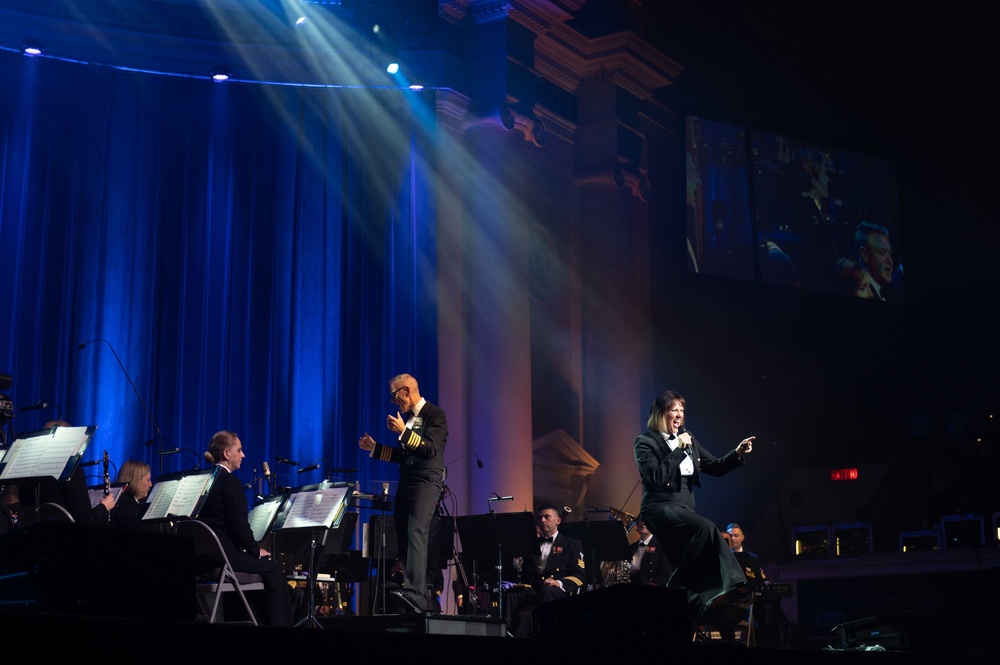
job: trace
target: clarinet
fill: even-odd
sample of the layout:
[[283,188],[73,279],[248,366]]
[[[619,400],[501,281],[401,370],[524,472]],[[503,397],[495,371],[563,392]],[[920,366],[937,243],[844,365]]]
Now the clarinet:
[[[109,496],[111,491],[111,484],[109,472],[109,457],[106,449],[103,454],[103,458],[102,462],[103,466],[104,490],[103,493],[104,497]],[[111,517],[111,512],[109,509],[107,518],[110,523]]]

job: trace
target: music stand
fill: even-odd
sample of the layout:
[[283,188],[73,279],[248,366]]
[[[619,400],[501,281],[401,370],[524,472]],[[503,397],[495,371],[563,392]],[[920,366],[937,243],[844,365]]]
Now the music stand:
[[[384,611],[386,603],[386,596],[385,561],[387,557],[388,545],[386,527],[386,512],[393,510],[393,503],[388,494],[388,483],[383,483],[383,493],[379,495],[355,492],[354,497],[360,500],[366,500],[371,502],[370,508],[380,512],[377,530],[369,528],[364,544],[370,556],[369,561],[376,561],[376,578],[373,586],[377,590],[381,589],[381,601],[380,608]],[[376,595],[371,593],[369,610],[373,615],[376,605]],[[392,552],[396,554],[397,544],[393,533]]]
[[349,511],[344,513],[339,525],[325,534],[325,541],[318,553],[316,568],[317,572],[317,583],[325,574],[329,579],[322,579],[333,587],[333,601],[339,614],[344,606],[341,596],[341,583],[353,584],[364,578],[368,565],[360,556],[360,552],[352,552],[350,548],[360,516],[358,512]]
[[618,520],[604,521],[563,522],[559,527],[559,532],[577,540],[581,542],[583,552],[591,558],[588,573],[592,583],[599,575],[600,563],[604,561],[623,561],[628,558],[629,544],[626,530],[622,521]]
[[33,494],[36,521],[40,510],[43,484],[47,493],[60,498],[56,502],[66,508],[70,507],[59,484],[69,481],[96,430],[97,426],[75,427],[58,427],[22,434],[15,439],[0,460],[0,484],[17,484],[21,489],[22,504]]
[[503,577],[503,562],[505,558],[523,557],[536,557],[541,555],[533,514],[527,512],[507,513],[501,514],[492,512],[484,515],[462,516],[455,518],[464,553],[474,560],[488,560],[495,556],[497,562],[498,616],[503,619],[503,595],[501,589]]
[[350,483],[335,483],[325,482],[318,485],[308,486],[291,491],[283,508],[276,519],[274,527],[275,532],[290,531],[302,531],[308,534],[309,540],[308,599],[308,613],[295,626],[311,625],[318,628],[322,628],[315,614],[314,588],[316,576],[316,550],[320,540],[324,542],[329,531],[339,526],[345,512],[348,501],[351,497],[354,485]]
[[208,469],[181,471],[159,477],[146,501],[148,507],[140,519],[141,522],[153,523],[175,521],[179,519],[196,519],[206,501],[217,474],[218,466]]

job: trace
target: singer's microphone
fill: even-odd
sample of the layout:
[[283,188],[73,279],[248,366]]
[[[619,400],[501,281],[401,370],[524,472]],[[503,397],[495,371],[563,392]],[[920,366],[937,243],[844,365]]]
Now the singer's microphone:
[[383,500],[387,499],[388,495],[389,485],[391,485],[387,482],[383,482],[382,485],[382,494]]
[[320,467],[320,463],[315,463],[308,466],[298,469],[298,473],[303,473],[317,469]]
[[81,349],[94,342],[104,342],[112,352],[119,366],[146,414],[155,431],[156,437],[145,442],[146,447],[151,446],[155,439],[162,442],[163,437],[157,424],[124,366],[114,348],[108,340],[101,338],[96,338],[80,344],[77,347]]

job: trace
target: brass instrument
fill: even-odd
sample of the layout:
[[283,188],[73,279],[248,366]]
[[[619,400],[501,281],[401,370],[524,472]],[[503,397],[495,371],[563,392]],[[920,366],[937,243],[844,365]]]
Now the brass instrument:
[[635,525],[638,520],[638,516],[632,514],[625,511],[616,509],[607,505],[607,509],[612,518],[621,520],[625,525],[626,529],[626,533],[629,533]]
[[621,561],[610,561],[602,562],[601,568],[603,575],[603,586],[606,587],[619,584],[626,584],[630,583],[631,575],[631,561],[627,560]]
[[[621,561],[607,561],[602,563],[603,583],[605,587],[618,584],[628,584],[631,580],[631,560],[623,560]],[[605,506],[612,520],[616,519],[622,521],[626,529],[626,535],[633,528],[638,520],[638,517],[625,511],[616,509],[610,506]]]

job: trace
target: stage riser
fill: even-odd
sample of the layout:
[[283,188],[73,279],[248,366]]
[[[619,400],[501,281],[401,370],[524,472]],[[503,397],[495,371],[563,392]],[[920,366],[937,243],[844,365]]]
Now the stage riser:
[[377,616],[342,616],[319,618],[320,623],[324,629],[333,631],[410,634],[417,635],[502,637],[506,635],[505,623],[493,619],[451,616],[375,615]]

